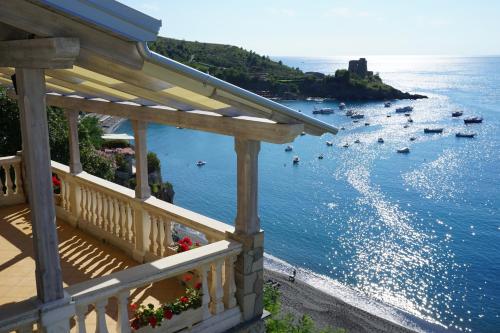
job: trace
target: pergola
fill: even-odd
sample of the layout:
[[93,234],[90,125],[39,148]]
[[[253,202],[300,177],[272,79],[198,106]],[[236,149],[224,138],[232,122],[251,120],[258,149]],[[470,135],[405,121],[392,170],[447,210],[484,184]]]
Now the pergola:
[[[50,157],[46,113],[46,104],[66,109],[70,135],[70,172],[75,175],[82,172],[79,153],[77,126],[79,111],[98,113],[126,118],[132,121],[135,140],[137,176],[136,200],[146,200],[150,196],[146,158],[147,152],[146,131],[148,122],[152,122],[233,136],[237,158],[237,212],[234,237],[243,244],[243,251],[236,264],[236,277],[237,297],[245,321],[262,314],[262,300],[244,287],[250,278],[256,279],[243,270],[245,266],[254,264],[248,253],[263,251],[262,238],[257,206],[258,155],[261,141],[273,143],[289,143],[303,131],[311,135],[334,134],[338,131],[332,126],[155,53],[149,50],[146,42],[156,40],[161,22],[112,0],[101,1],[83,0],[0,0],[0,84],[11,89],[8,95],[17,99],[20,108],[23,149],[22,153],[33,226],[38,298],[45,304],[52,304],[64,299],[57,245],[54,205],[52,195]],[[137,251],[133,257],[140,262],[144,261],[144,253]],[[260,269],[257,279],[262,280],[262,262],[258,262]],[[47,331],[55,331],[47,324]]]

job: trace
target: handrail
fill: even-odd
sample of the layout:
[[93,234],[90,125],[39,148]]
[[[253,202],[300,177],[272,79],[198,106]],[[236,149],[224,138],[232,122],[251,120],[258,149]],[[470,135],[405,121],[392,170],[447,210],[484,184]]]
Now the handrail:
[[126,269],[109,275],[88,280],[65,288],[65,291],[69,294],[73,301],[83,303],[90,301],[96,298],[109,298],[121,291],[134,289],[158,281],[170,278],[203,265],[228,257],[237,255],[241,252],[242,246],[239,242],[222,240],[205,246],[164,258],[148,263]]

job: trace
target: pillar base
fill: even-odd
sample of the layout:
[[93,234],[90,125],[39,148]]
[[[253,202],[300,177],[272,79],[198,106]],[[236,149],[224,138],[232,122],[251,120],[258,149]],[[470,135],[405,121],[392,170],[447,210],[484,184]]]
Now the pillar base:
[[262,316],[263,312],[263,254],[264,232],[262,231],[251,235],[240,234],[242,233],[231,234],[231,238],[241,243],[243,248],[234,265],[235,269],[236,297],[242,313],[243,321],[249,321]]

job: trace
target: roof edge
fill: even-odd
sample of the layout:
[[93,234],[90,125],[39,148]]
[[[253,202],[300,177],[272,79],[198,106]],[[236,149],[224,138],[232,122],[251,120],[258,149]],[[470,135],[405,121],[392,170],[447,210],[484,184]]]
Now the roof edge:
[[145,41],[152,41],[156,40],[159,30],[162,24],[161,20],[156,19],[141,12],[114,0],[29,0],[29,1],[73,17],[85,22],[89,22],[100,28],[110,32],[128,41],[136,42]]
[[297,120],[297,121],[318,129],[323,133],[337,134],[338,130],[337,128],[324,122],[308,116],[294,110],[281,104],[268,99],[249,91],[195,69],[171,59],[150,50],[146,42],[137,43],[139,52],[144,59],[155,64],[185,75],[196,80],[201,81],[218,89],[224,90],[231,94],[259,105],[265,108],[277,111]]

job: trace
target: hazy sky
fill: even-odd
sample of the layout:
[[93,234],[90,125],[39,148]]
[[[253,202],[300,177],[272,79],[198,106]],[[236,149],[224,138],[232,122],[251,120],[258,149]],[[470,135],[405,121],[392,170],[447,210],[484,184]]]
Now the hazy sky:
[[453,55],[500,55],[500,0],[366,0],[337,1],[319,0],[246,0],[240,1],[218,0],[214,1],[176,0],[118,0],[121,2],[161,20],[163,24],[160,35],[181,39],[237,45],[267,55],[325,56],[347,55],[428,54]]

